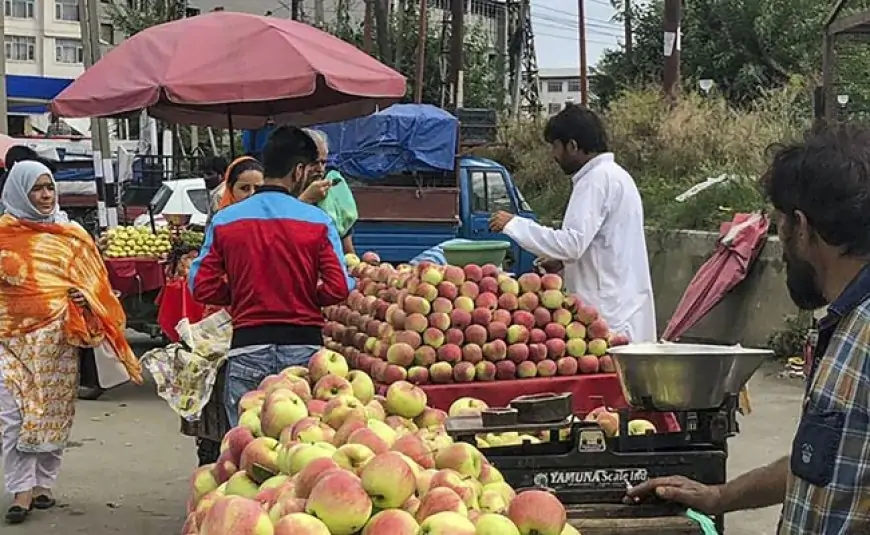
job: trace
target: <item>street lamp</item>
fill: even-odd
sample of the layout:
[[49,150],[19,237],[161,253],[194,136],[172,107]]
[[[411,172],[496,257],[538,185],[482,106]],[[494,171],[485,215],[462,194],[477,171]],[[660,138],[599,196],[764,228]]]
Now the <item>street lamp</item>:
[[849,95],[847,94],[841,94],[837,95],[837,100],[838,104],[842,107],[845,107],[848,103],[850,99]]
[[710,90],[714,87],[714,81],[711,79],[702,79],[698,81],[700,89],[706,94],[709,94]]

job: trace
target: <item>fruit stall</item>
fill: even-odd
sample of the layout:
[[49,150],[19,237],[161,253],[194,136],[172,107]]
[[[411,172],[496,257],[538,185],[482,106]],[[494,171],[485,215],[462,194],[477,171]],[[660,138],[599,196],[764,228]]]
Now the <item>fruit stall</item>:
[[155,337],[164,334],[173,341],[174,327],[182,317],[200,319],[203,307],[193,300],[184,282],[186,271],[203,240],[203,233],[196,230],[166,226],[155,228],[148,226],[120,226],[107,230],[99,236],[98,241],[113,289],[117,292],[127,315],[128,327]]
[[345,258],[358,285],[345,304],[326,309],[325,345],[305,367],[292,367],[267,378],[239,401],[240,423],[224,437],[218,462],[197,469],[191,478],[188,517],[181,535],[266,534],[376,535],[380,534],[521,535],[722,534],[724,521],[654,499],[631,505],[623,504],[626,489],[657,476],[683,475],[710,485],[726,481],[727,439],[737,433],[737,393],[764,359],[765,352],[683,344],[633,344],[611,331],[593,308],[563,291],[561,279],[554,275],[512,277],[493,266],[390,266],[369,253]]
[[[424,388],[402,379],[391,383],[381,395],[369,373],[351,368],[345,357],[324,347],[313,356],[308,367],[293,366],[267,378],[239,401],[240,423],[224,436],[218,461],[196,469],[191,478],[187,519],[181,535],[418,535],[532,535],[701,534],[718,533],[711,518],[664,503],[621,504],[626,489],[650,477],[678,473],[712,484],[724,478],[724,452],[699,447],[701,440],[724,440],[709,422],[724,417],[722,411],[697,411],[692,431],[656,430],[655,413],[641,419],[627,409],[616,411],[601,407],[581,421],[572,415],[571,394],[514,400],[509,408],[492,409],[480,400],[457,399],[447,411],[432,407]],[[672,451],[691,437],[693,450]]]
[[444,410],[462,396],[480,399],[492,406],[504,406],[515,397],[555,391],[574,393],[575,412],[585,414],[601,404],[616,407],[626,406],[608,349],[628,343],[627,337],[611,332],[605,320],[591,307],[575,296],[566,295],[560,275],[527,273],[516,278],[501,271],[495,264],[455,266],[439,266],[423,263],[416,266],[381,263],[369,252],[361,260],[351,257],[347,259],[358,285],[345,303],[324,310],[327,321],[324,331],[326,347],[344,355],[352,367],[370,373],[381,390],[401,379],[422,386],[434,407]]

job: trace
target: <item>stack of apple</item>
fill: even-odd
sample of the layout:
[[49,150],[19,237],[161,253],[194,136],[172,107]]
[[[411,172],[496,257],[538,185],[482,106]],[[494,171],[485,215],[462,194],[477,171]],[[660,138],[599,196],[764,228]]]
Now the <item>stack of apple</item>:
[[583,303],[579,297],[564,294],[562,277],[554,274],[540,275],[531,273],[515,278],[502,272],[494,265],[440,266],[424,263],[414,267],[408,265],[372,264],[350,256],[346,259],[359,283],[346,302],[326,309],[327,324],[324,330],[327,346],[346,355],[352,367],[368,372],[379,383],[389,384],[404,380],[417,384],[438,383],[457,383],[614,372],[614,365],[607,352],[609,347],[629,343],[625,336],[611,334],[607,324],[595,308]]
[[223,438],[221,458],[214,464],[197,468],[192,477],[187,521],[181,535],[569,535],[579,533],[567,523],[565,507],[549,492],[534,490],[516,493],[475,446],[454,442],[444,431],[445,412],[427,407],[425,391],[403,380],[390,385],[383,397],[375,395],[374,382],[361,370],[350,371],[343,356],[324,348],[313,357],[308,368],[292,367],[265,379],[258,389],[245,395],[240,402],[240,423]]

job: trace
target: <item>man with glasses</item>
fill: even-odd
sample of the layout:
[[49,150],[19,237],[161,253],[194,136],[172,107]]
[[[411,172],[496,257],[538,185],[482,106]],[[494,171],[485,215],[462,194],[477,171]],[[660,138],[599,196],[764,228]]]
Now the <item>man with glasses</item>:
[[251,197],[218,211],[207,229],[201,253],[191,266],[189,281],[193,297],[201,303],[231,307],[233,334],[226,371],[225,405],[230,426],[238,425],[238,401],[246,393],[257,388],[263,378],[294,365],[307,366],[309,359],[322,344],[323,318],[321,308],[343,301],[354,286],[345,269],[339,234],[331,219],[323,210],[299,200],[290,193],[321,174],[315,141],[299,128],[284,126],[273,131],[262,150],[265,183]]

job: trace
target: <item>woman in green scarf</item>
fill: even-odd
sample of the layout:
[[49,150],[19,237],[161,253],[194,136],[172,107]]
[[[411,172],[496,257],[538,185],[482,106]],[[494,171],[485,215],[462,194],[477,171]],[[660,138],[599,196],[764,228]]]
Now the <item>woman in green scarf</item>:
[[323,132],[311,129],[303,129],[315,142],[318,149],[318,164],[320,168],[320,174],[323,178],[310,183],[298,197],[302,201],[319,206],[332,217],[342,239],[342,246],[344,254],[355,254],[352,238],[352,229],[357,219],[357,208],[350,189],[341,173],[334,169],[327,172],[326,168],[328,152],[328,140]]

